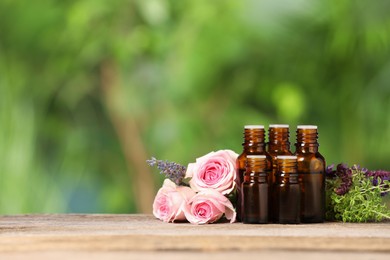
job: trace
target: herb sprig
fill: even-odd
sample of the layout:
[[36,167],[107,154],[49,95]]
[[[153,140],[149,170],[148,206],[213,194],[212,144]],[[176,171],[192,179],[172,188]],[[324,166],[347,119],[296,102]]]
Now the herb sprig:
[[326,191],[327,207],[326,218],[329,220],[341,220],[345,222],[358,222],[381,221],[385,219],[390,219],[390,210],[382,200],[383,196],[390,190],[390,172],[382,171],[369,171],[365,168],[361,168],[357,165],[350,167],[344,164],[339,164],[335,170],[333,165],[327,168]]
[[155,166],[160,170],[160,174],[163,174],[177,185],[189,186],[188,185],[185,180],[186,168],[186,167],[177,163],[157,159],[153,157],[151,159],[146,161],[149,165],[150,166]]

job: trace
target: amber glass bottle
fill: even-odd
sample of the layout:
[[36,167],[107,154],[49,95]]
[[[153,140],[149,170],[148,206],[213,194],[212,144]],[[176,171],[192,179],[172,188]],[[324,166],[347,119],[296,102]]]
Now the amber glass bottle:
[[242,197],[241,184],[243,183],[244,175],[246,168],[246,159],[247,155],[265,155],[267,160],[267,171],[270,171],[272,168],[272,160],[270,156],[265,149],[265,131],[263,125],[246,125],[244,128],[244,141],[242,145],[243,147],[243,152],[238,156],[236,164],[237,177],[236,178],[237,196],[236,207],[237,217],[237,221],[241,221],[242,217],[242,212],[241,208],[242,202]]
[[297,130],[296,155],[298,159],[298,167],[299,177],[301,184],[302,193],[301,216],[302,222],[309,223],[316,223],[323,222],[325,217],[325,160],[318,150],[318,135],[317,126],[309,125],[298,125]]
[[267,174],[267,159],[265,155],[248,155],[246,162],[246,170],[244,176],[244,180],[241,187],[242,191],[242,213],[243,211],[242,220],[243,223],[251,224],[255,224],[268,223],[268,216],[269,211],[268,207],[269,201],[269,188]]
[[272,203],[270,203],[270,210],[271,214],[270,219],[273,220],[273,215],[277,214],[275,211],[276,209],[272,206],[276,203],[274,202],[275,194],[274,189],[277,167],[277,155],[294,155],[290,150],[289,133],[289,125],[283,124],[269,124],[268,139],[268,150],[267,150],[269,154],[272,158],[272,172],[269,176],[270,189],[272,193],[271,199]]
[[274,204],[275,212],[274,221],[278,223],[285,224],[296,224],[300,223],[300,217],[301,213],[300,209],[301,201],[301,190],[298,177],[297,168],[297,156],[277,156],[277,169],[276,173],[275,194],[275,206]]

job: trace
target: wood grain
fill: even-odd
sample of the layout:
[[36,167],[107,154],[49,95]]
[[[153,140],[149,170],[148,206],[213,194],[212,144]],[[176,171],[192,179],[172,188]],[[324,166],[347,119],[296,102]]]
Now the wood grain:
[[132,255],[147,256],[156,252],[166,252],[165,256],[171,260],[173,254],[180,254],[189,257],[209,253],[225,258],[236,254],[249,256],[255,252],[271,256],[288,252],[292,255],[299,253],[307,255],[323,252],[318,256],[326,256],[337,253],[341,253],[352,256],[355,260],[369,253],[377,257],[390,256],[390,223],[369,223],[365,224],[333,223],[290,225],[269,224],[265,225],[245,225],[241,223],[230,224],[226,223],[199,226],[186,223],[171,224],[162,222],[149,215],[111,215],[56,214],[52,215],[32,215],[0,216],[0,256],[6,256],[10,259],[25,255],[37,256],[37,259],[44,259],[45,254],[50,259],[54,253],[65,258],[72,252],[81,256],[86,253],[91,253],[124,257],[125,253]]

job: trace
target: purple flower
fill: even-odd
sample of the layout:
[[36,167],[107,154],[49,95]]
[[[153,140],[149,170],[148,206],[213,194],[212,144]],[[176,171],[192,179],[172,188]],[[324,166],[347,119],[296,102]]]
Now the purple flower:
[[370,171],[366,168],[360,168],[360,165],[353,165],[350,169],[347,164],[341,163],[336,166],[336,170],[334,170],[334,166],[333,164],[327,167],[326,168],[326,177],[328,178],[337,180],[336,184],[337,182],[340,185],[333,190],[338,195],[343,195],[348,192],[352,185],[353,172],[361,172],[364,176],[368,178],[372,178],[372,185],[375,186],[381,185],[380,189],[382,190],[381,195],[382,196],[386,195],[389,192],[384,192],[389,190],[389,185],[385,184],[385,181],[390,181],[390,172],[384,170]]
[[155,159],[157,158],[152,157],[151,160],[147,160],[147,163],[151,166],[156,166],[160,170],[160,174],[163,174],[177,185],[181,185],[186,173],[186,167],[176,163],[167,161],[159,160]]
[[383,180],[389,180],[390,178],[390,173],[389,171],[381,170],[377,170],[375,171],[367,171],[366,174],[367,177],[374,177],[374,179],[376,179],[380,178],[382,181],[383,184]]
[[326,176],[326,177],[331,178],[337,177],[336,176],[336,170],[334,170],[334,164],[330,164],[332,165],[327,166],[325,170]]
[[[339,195],[343,195],[347,193],[349,190],[352,184],[352,169],[347,167],[349,166],[345,164],[338,164],[337,167],[336,173],[335,173],[341,180],[339,187],[335,188],[335,193]],[[355,166],[354,170],[355,169],[358,169],[356,168],[360,166]]]
[[[339,186],[334,189],[335,193],[339,195],[343,195],[348,192],[352,184],[352,169],[347,167],[349,166],[348,165],[343,163],[341,163],[336,166],[336,169],[334,169],[334,164],[327,166],[325,172],[326,170],[326,177],[332,179],[337,178],[341,181],[339,185]],[[356,167],[354,168],[358,167],[360,166],[354,166]]]
[[342,172],[346,170],[347,168],[348,170],[348,165],[343,163],[339,163],[341,164],[338,164],[336,168],[337,170],[335,171],[339,172]]
[[[372,182],[374,186],[385,184],[384,183],[385,180],[389,181],[390,179],[390,172],[388,171],[382,170],[379,170],[375,171],[368,171],[365,173],[366,177],[373,177]],[[387,194],[387,192],[382,192],[381,195],[383,196]],[[384,188],[386,189],[390,188],[386,184]],[[378,183],[378,178],[380,181],[380,183]]]

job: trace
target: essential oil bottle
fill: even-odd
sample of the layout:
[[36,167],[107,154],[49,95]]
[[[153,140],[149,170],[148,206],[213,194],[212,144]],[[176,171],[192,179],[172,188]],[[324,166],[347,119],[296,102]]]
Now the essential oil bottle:
[[302,192],[301,215],[302,222],[307,223],[319,223],[324,221],[325,215],[325,158],[319,153],[318,148],[319,147],[317,126],[313,125],[299,125],[297,128],[296,153],[298,164],[299,180],[300,178]]
[[267,174],[267,165],[268,161],[265,155],[248,155],[246,162],[246,170],[244,176],[244,181],[242,184],[242,194],[243,198],[242,211],[243,213],[242,218],[242,222],[246,224],[263,224],[268,223],[269,215],[269,188]]
[[244,141],[242,144],[243,148],[243,152],[239,155],[237,159],[236,166],[237,176],[235,182],[236,182],[237,192],[236,208],[237,216],[237,221],[241,221],[242,217],[242,197],[241,185],[244,179],[244,174],[246,170],[246,160],[248,155],[265,155],[267,163],[266,171],[271,171],[272,167],[272,159],[270,155],[266,152],[265,147],[265,130],[263,125],[246,125],[244,128]]
[[289,125],[285,124],[269,124],[268,139],[268,145],[267,150],[272,159],[272,172],[269,176],[269,183],[271,188],[272,194],[272,203],[270,203],[270,209],[271,215],[270,219],[273,220],[273,215],[276,214],[274,206],[275,190],[274,188],[276,180],[277,162],[277,155],[294,155],[290,150],[289,133]]
[[267,150],[269,154],[272,158],[273,170],[273,174],[271,175],[273,184],[275,181],[275,175],[277,168],[277,156],[280,155],[292,155],[294,154],[290,151],[289,132],[289,125],[285,124],[271,124],[270,126],[269,124],[268,139],[268,150]]
[[298,177],[297,166],[297,156],[277,156],[277,169],[276,173],[275,194],[275,213],[274,220],[276,223],[287,224],[296,224],[300,223],[300,217],[301,213],[300,209],[301,201],[301,190]]

